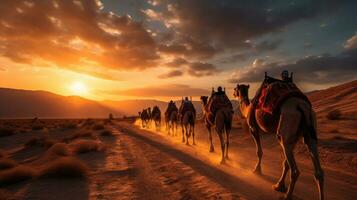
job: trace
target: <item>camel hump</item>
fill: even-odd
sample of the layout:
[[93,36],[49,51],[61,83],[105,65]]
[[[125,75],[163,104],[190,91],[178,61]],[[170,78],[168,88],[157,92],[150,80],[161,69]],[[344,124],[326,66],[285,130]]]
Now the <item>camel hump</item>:
[[272,83],[268,84],[267,85],[267,86],[262,89],[261,95],[259,99],[258,106],[260,109],[267,113],[273,114],[279,111],[281,106],[285,100],[286,100],[293,97],[300,98],[304,100],[310,104],[310,102],[306,96],[295,84],[291,82],[279,81],[273,81]]

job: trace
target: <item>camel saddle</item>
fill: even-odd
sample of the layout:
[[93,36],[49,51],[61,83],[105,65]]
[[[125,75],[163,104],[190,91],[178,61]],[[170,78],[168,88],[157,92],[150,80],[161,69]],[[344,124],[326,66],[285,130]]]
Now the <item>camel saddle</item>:
[[261,95],[258,102],[257,108],[262,110],[263,111],[272,115],[275,114],[280,111],[280,107],[284,102],[286,100],[289,98],[294,97],[301,98],[305,100],[310,103],[309,99],[306,96],[295,84],[289,81],[283,81],[269,77],[266,81],[266,86],[262,88]]
[[193,111],[195,114],[195,109],[193,103],[189,101],[185,101],[185,103],[184,101],[180,107],[180,108],[179,112],[182,117],[187,111]]
[[167,109],[165,113],[166,116],[170,116],[172,112],[176,111],[177,113],[178,110],[175,104],[170,104]]
[[205,107],[207,114],[208,112],[208,119],[207,119],[212,125],[214,122],[216,113],[219,109],[224,108],[229,108],[232,110],[233,110],[232,105],[230,101],[224,92],[223,94],[216,94],[212,95],[207,104],[206,109]]

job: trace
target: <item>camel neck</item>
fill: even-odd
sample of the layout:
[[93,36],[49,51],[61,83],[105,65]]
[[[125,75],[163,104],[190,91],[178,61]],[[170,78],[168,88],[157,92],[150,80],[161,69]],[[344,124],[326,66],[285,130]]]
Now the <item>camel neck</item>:
[[249,97],[244,97],[240,99],[240,107],[242,114],[246,119],[248,114],[250,103]]

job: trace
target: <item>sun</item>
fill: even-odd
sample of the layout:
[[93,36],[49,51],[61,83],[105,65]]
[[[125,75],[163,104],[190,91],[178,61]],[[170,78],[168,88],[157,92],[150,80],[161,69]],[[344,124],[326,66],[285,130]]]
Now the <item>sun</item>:
[[78,82],[74,82],[71,86],[71,89],[74,94],[77,95],[83,95],[87,94],[88,90],[86,85],[79,81],[76,81]]

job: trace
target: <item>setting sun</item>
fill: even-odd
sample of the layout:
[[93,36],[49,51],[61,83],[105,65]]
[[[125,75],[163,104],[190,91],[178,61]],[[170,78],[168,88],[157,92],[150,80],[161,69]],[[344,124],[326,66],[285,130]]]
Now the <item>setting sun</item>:
[[78,82],[74,82],[71,87],[71,92],[72,90],[73,94],[78,95],[83,95],[87,93],[88,91],[87,86],[81,82],[77,81]]

